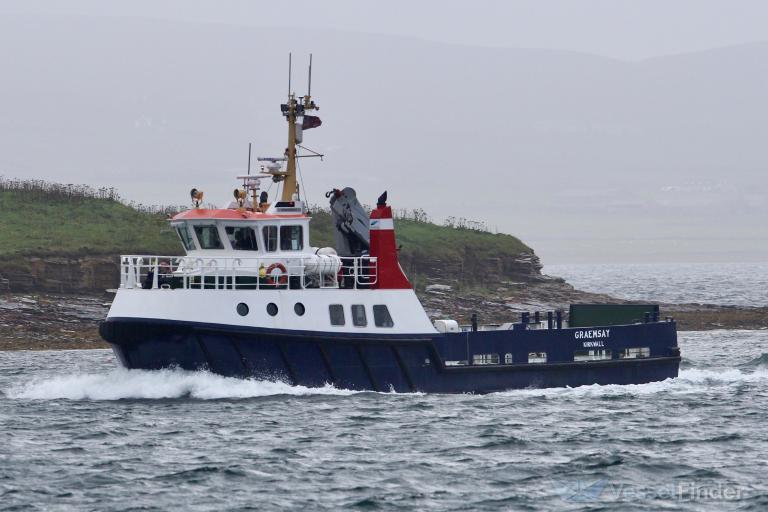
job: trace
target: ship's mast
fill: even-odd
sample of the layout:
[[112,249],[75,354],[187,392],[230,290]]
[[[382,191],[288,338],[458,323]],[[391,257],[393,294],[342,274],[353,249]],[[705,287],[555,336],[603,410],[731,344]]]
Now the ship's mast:
[[302,141],[303,129],[314,127],[310,125],[305,126],[304,119],[305,113],[319,108],[311,98],[311,83],[312,57],[310,53],[308,88],[306,96],[297,98],[295,93],[291,92],[291,57],[289,53],[289,86],[287,103],[281,105],[281,110],[288,123],[288,144],[285,151],[285,156],[287,163],[281,197],[281,201],[291,201],[298,190],[296,172],[297,165],[296,161],[297,157],[296,148]]

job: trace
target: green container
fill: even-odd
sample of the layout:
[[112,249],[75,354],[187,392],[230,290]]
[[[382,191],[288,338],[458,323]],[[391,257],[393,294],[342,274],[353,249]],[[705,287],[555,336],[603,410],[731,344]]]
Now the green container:
[[569,327],[585,327],[619,325],[624,325],[645,322],[645,316],[647,312],[653,319],[654,315],[658,318],[659,307],[658,304],[571,304],[569,312]]

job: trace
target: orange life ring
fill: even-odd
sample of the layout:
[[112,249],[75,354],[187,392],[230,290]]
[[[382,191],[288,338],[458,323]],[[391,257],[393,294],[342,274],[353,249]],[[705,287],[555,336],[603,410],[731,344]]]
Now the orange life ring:
[[[286,267],[281,263],[274,263],[268,267],[266,271],[267,277],[267,283],[272,284],[286,285],[288,281],[288,276]],[[282,274],[275,279],[272,275],[272,271],[279,268]]]

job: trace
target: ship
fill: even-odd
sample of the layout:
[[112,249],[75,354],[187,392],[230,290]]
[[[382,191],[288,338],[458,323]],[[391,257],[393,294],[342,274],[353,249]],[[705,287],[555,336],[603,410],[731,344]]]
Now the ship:
[[[572,304],[568,311],[524,312],[516,322],[482,326],[474,313],[466,326],[447,318],[429,319],[399,262],[392,208],[385,192],[379,195],[374,208],[365,208],[352,187],[333,188],[326,194],[335,224],[335,247],[310,247],[311,213],[297,179],[298,158],[323,156],[303,146],[304,132],[322,125],[311,92],[311,56],[307,94],[300,97],[291,91],[290,75],[287,101],[279,106],[288,127],[288,145],[280,157],[258,158],[258,167],[251,172],[250,145],[247,173],[239,176],[227,208],[206,207],[202,190],[190,190],[191,207],[168,220],[183,249],[184,256],[128,255],[120,256],[120,284],[105,320],[99,325],[100,336],[110,344],[120,365],[128,369],[206,371],[229,377],[281,381],[297,386],[338,388],[376,392],[487,393],[514,389],[645,383],[677,377],[681,360],[675,320],[660,317],[658,304]],[[266,184],[280,187],[272,201]]]

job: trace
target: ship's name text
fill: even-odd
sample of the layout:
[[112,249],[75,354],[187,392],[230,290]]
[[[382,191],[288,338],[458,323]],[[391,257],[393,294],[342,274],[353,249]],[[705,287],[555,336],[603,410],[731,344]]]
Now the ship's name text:
[[609,338],[610,329],[599,329],[595,330],[591,330],[577,331],[574,333],[575,339],[592,339]]

